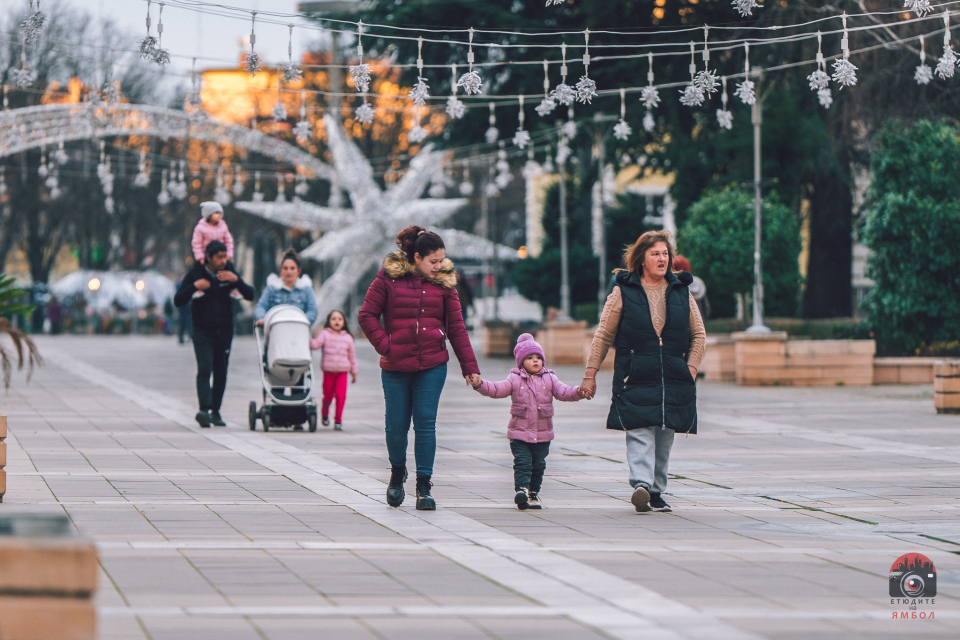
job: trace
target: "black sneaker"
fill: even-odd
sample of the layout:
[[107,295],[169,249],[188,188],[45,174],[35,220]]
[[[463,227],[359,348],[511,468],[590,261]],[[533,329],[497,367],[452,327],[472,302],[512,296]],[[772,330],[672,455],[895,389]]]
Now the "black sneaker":
[[405,496],[404,483],[407,478],[407,471],[405,466],[392,466],[391,475],[387,490],[387,502],[389,506],[398,507],[403,503]]
[[334,430],[338,431],[342,431],[343,426],[341,422],[336,422],[334,425]]
[[322,426],[329,426],[329,417],[324,416],[321,418],[321,422]]
[[528,508],[531,509],[542,509],[542,503],[539,497],[539,493],[532,491],[529,493]]
[[631,498],[631,502],[635,507],[636,511],[641,513],[650,511],[650,494],[646,488],[641,485],[636,487]]
[[418,476],[416,482],[416,510],[436,510],[436,504],[431,494],[431,486],[432,488],[431,476]]
[[520,510],[526,510],[529,506],[530,495],[529,491],[526,487],[522,487],[517,490],[515,496],[514,501]]
[[224,427],[226,426],[226,424],[220,415],[218,411],[210,411],[210,422],[213,426]]
[[665,502],[660,493],[650,493],[650,498],[649,505],[654,511],[661,512],[671,512],[672,510],[669,504]]
[[195,419],[201,428],[210,428],[210,416],[209,412],[201,410],[196,414]]

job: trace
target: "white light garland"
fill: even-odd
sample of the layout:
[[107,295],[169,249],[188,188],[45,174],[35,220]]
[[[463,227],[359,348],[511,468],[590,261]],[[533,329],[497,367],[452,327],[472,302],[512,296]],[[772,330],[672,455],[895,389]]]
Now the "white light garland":
[[749,58],[749,43],[744,43],[745,53],[744,80],[737,84],[737,88],[735,94],[743,103],[752,106],[756,101],[755,86],[754,82],[749,79],[751,72]]
[[255,20],[257,12],[251,12],[251,26],[250,41],[251,51],[244,56],[244,62],[243,66],[244,70],[254,76],[261,70],[261,59],[259,55],[255,50],[256,37],[255,32]]
[[647,54],[648,62],[648,71],[647,76],[648,82],[648,86],[642,88],[641,93],[640,100],[648,110],[656,108],[660,102],[660,98],[658,90],[654,86],[653,55],[652,52]]
[[373,122],[375,115],[375,109],[365,100],[355,111],[355,116],[360,124],[367,124]]
[[550,95],[549,66],[549,62],[545,60],[543,61],[544,73],[544,79],[543,84],[544,92],[544,96],[540,103],[535,109],[535,110],[539,116],[544,117],[554,111],[557,107],[557,103]]
[[728,130],[732,129],[733,123],[733,115],[727,108],[728,101],[727,86],[727,78],[725,76],[721,78],[722,84],[722,92],[721,97],[722,107],[716,111],[717,120],[720,127]]
[[300,119],[296,125],[292,128],[293,135],[296,136],[298,143],[304,144],[310,141],[313,136],[313,129],[306,118],[305,91],[301,89],[300,96]]
[[642,122],[644,129],[648,132],[653,132],[656,126],[656,121],[650,111],[647,111],[644,117]]
[[571,105],[577,97],[576,91],[565,82],[568,74],[568,69],[566,63],[566,50],[567,46],[564,42],[561,46],[562,60],[561,71],[561,82],[551,91],[550,96],[556,103],[567,106]]
[[40,35],[47,25],[48,21],[48,15],[40,9],[40,0],[37,0],[37,8],[35,12],[33,9],[33,0],[30,0],[30,13],[27,17],[21,24],[19,30],[19,34],[22,40],[26,42],[31,43],[39,39]]
[[834,71],[831,78],[840,85],[840,90],[846,86],[848,87],[856,85],[857,81],[856,73],[857,69],[849,60],[849,38],[847,30],[847,18],[845,12],[842,17],[843,25],[843,36],[841,42],[841,47],[843,55],[841,59],[835,60],[833,64]]
[[933,78],[933,71],[931,67],[925,63],[926,59],[925,46],[925,41],[924,36],[920,35],[920,44],[921,48],[920,53],[920,65],[917,66],[915,70],[914,78],[917,83],[921,85],[928,85]]
[[940,78],[945,80],[954,76],[958,61],[957,56],[950,43],[951,38],[949,16],[949,11],[945,9],[943,15],[945,30],[943,39],[944,47],[944,51],[942,56],[938,62],[936,69],[936,73]]
[[287,25],[289,30],[288,43],[288,61],[281,65],[281,79],[285,84],[289,84],[301,79],[302,75],[302,70],[299,65],[293,62],[292,55],[292,37],[294,25]]
[[488,144],[492,144],[499,139],[499,132],[495,125],[496,125],[495,103],[491,102],[488,104],[489,110],[489,116],[488,120],[489,126],[485,133],[485,139]]
[[523,150],[530,142],[531,138],[529,133],[524,128],[525,115],[524,110],[524,96],[520,94],[519,98],[518,129],[513,138],[513,144]]
[[689,66],[689,70],[691,78],[690,84],[685,87],[680,93],[681,97],[680,102],[685,106],[693,107],[702,105],[705,99],[705,95],[703,90],[696,80],[697,74],[695,58],[695,43],[691,41],[690,43],[691,61]]
[[627,140],[632,133],[632,129],[629,124],[625,121],[625,90],[620,88],[620,96],[621,100],[620,109],[620,119],[618,123],[614,125],[614,137],[619,140]]
[[466,108],[463,102],[457,98],[457,64],[451,65],[452,71],[451,90],[451,94],[447,99],[445,111],[449,117],[457,120],[462,118],[465,114]]
[[576,100],[584,104],[591,104],[593,99],[597,94],[595,81],[589,78],[589,67],[590,63],[589,46],[589,30],[585,30],[584,34],[585,38],[585,52],[582,58],[585,70],[584,75],[580,79],[575,87],[576,93]]

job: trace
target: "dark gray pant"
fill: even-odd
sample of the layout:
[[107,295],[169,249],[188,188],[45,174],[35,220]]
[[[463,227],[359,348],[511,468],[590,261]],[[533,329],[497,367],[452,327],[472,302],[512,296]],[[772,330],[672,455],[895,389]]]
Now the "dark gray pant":
[[532,492],[539,492],[541,487],[546,465],[545,460],[549,452],[550,442],[529,443],[521,440],[511,439],[510,445],[514,458],[515,491],[525,487]]
[[[229,357],[233,335],[233,328],[207,329],[195,326],[193,330],[193,343],[197,364],[196,386],[200,410],[219,412],[225,390]],[[213,381],[211,390],[211,374]]]

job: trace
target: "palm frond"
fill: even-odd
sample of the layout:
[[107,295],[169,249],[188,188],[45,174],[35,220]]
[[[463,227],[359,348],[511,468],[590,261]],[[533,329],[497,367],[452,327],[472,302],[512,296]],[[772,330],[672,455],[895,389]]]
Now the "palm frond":
[[[13,345],[15,350],[18,370],[23,370],[25,359],[28,366],[27,381],[31,379],[34,366],[43,366],[43,360],[33,341],[25,332],[12,326],[8,320],[0,317],[0,335],[5,334]],[[3,378],[4,388],[8,390],[12,371],[12,362],[10,358],[10,352],[0,343],[0,368]],[[26,347],[26,354],[23,352]]]

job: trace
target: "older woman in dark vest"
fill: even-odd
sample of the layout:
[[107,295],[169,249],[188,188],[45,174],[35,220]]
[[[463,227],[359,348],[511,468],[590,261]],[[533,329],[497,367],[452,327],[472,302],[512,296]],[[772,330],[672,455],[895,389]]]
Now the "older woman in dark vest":
[[626,268],[618,271],[613,292],[608,296],[590,350],[581,392],[591,398],[596,392],[595,375],[612,345],[615,349],[612,401],[606,428],[625,431],[631,484],[634,489],[631,501],[638,512],[671,510],[660,494],[666,489],[669,458],[675,433],[695,434],[697,430],[696,390],[695,381],[705,347],[705,329],[696,303],[688,289],[693,277],[687,272],[673,273],[674,250],[671,233],[665,231],[651,231],[643,234],[623,255]]

